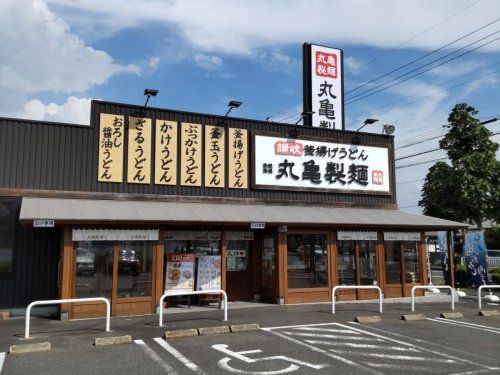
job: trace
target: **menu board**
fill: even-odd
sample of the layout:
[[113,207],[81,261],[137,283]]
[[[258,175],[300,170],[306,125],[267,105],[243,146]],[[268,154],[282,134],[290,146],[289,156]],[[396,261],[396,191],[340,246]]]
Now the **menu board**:
[[165,283],[165,290],[192,291],[194,286],[194,269],[195,259],[194,254],[167,254],[167,259]]
[[197,282],[196,290],[206,291],[211,290],[221,290],[221,255],[204,255],[197,257],[198,261]]

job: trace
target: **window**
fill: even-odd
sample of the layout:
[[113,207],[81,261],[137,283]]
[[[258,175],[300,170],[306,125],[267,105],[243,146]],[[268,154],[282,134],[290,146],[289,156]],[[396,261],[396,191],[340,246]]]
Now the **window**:
[[288,248],[287,252],[288,266],[288,288],[303,288],[328,287],[327,256],[327,236],[324,234],[289,234],[287,237]]
[[375,255],[376,241],[368,240],[338,240],[338,269],[338,281],[339,285],[377,285],[376,261]]
[[15,237],[16,218],[19,202],[17,198],[0,198],[0,274],[3,274],[12,272],[13,256],[13,252]]
[[403,241],[404,251],[405,273],[405,279],[406,283],[418,283],[421,281],[420,274],[420,264],[419,247],[419,243],[415,241]]
[[420,243],[417,241],[385,241],[385,248],[386,278],[387,284],[402,284],[402,272],[404,272],[404,279],[405,283],[417,283],[421,282],[421,273],[420,264],[421,264],[419,247]]
[[118,272],[117,297],[128,297],[151,296],[152,290],[152,244],[148,241],[126,241],[119,244],[118,249]]
[[114,247],[112,242],[102,241],[78,241],[76,251],[76,273],[75,296],[80,298],[91,297],[106,297],[110,298],[112,294],[113,274],[113,269]]
[[246,240],[228,240],[227,245],[226,270],[229,271],[247,271],[249,266],[249,247],[250,241]]

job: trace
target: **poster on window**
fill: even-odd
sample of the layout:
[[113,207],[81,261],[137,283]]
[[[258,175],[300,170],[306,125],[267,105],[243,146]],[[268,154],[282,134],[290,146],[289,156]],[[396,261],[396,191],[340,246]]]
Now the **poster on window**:
[[215,290],[220,290],[222,286],[221,283],[221,255],[205,255],[197,257],[198,261],[197,281],[196,286],[196,290],[204,291]]
[[194,254],[167,254],[166,274],[165,281],[165,290],[188,291],[192,291],[194,286],[194,269],[195,259]]
[[299,139],[289,139],[257,134],[254,137],[254,188],[285,187],[298,190],[306,190],[317,189],[344,192],[390,194],[391,178],[390,174],[389,151],[388,147],[381,147]]

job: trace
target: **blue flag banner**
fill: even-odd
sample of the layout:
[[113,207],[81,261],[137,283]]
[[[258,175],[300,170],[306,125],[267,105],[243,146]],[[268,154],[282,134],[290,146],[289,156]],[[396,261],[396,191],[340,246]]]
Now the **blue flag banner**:
[[439,248],[439,254],[440,256],[443,275],[444,280],[446,285],[450,285],[450,278],[449,259],[448,250],[447,235],[447,231],[437,231],[437,237]]
[[472,287],[478,287],[488,283],[487,274],[486,246],[484,240],[484,235],[482,231],[480,232],[470,232],[466,233],[465,244],[466,266],[468,271],[470,283]]

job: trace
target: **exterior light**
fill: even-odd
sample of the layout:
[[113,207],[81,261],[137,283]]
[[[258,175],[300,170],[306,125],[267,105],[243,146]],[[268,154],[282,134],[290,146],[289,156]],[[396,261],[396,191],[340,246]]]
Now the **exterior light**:
[[144,105],[144,107],[146,107],[151,96],[156,97],[159,91],[154,89],[146,89],[144,90],[144,94],[147,98],[146,101]]
[[370,118],[365,120],[363,125],[355,131],[357,131],[357,132],[361,130],[364,126],[371,124],[372,124],[379,121],[378,119],[374,119]]
[[234,108],[239,108],[243,103],[239,101],[230,101],[228,104],[229,109],[225,115],[226,118],[230,112]]
[[301,117],[299,119],[295,124],[296,125],[298,125],[299,122],[304,119],[305,116],[311,116],[316,112],[312,111],[301,112]]
[[390,124],[384,124],[383,127],[382,134],[390,135],[394,133],[395,131],[395,126]]

